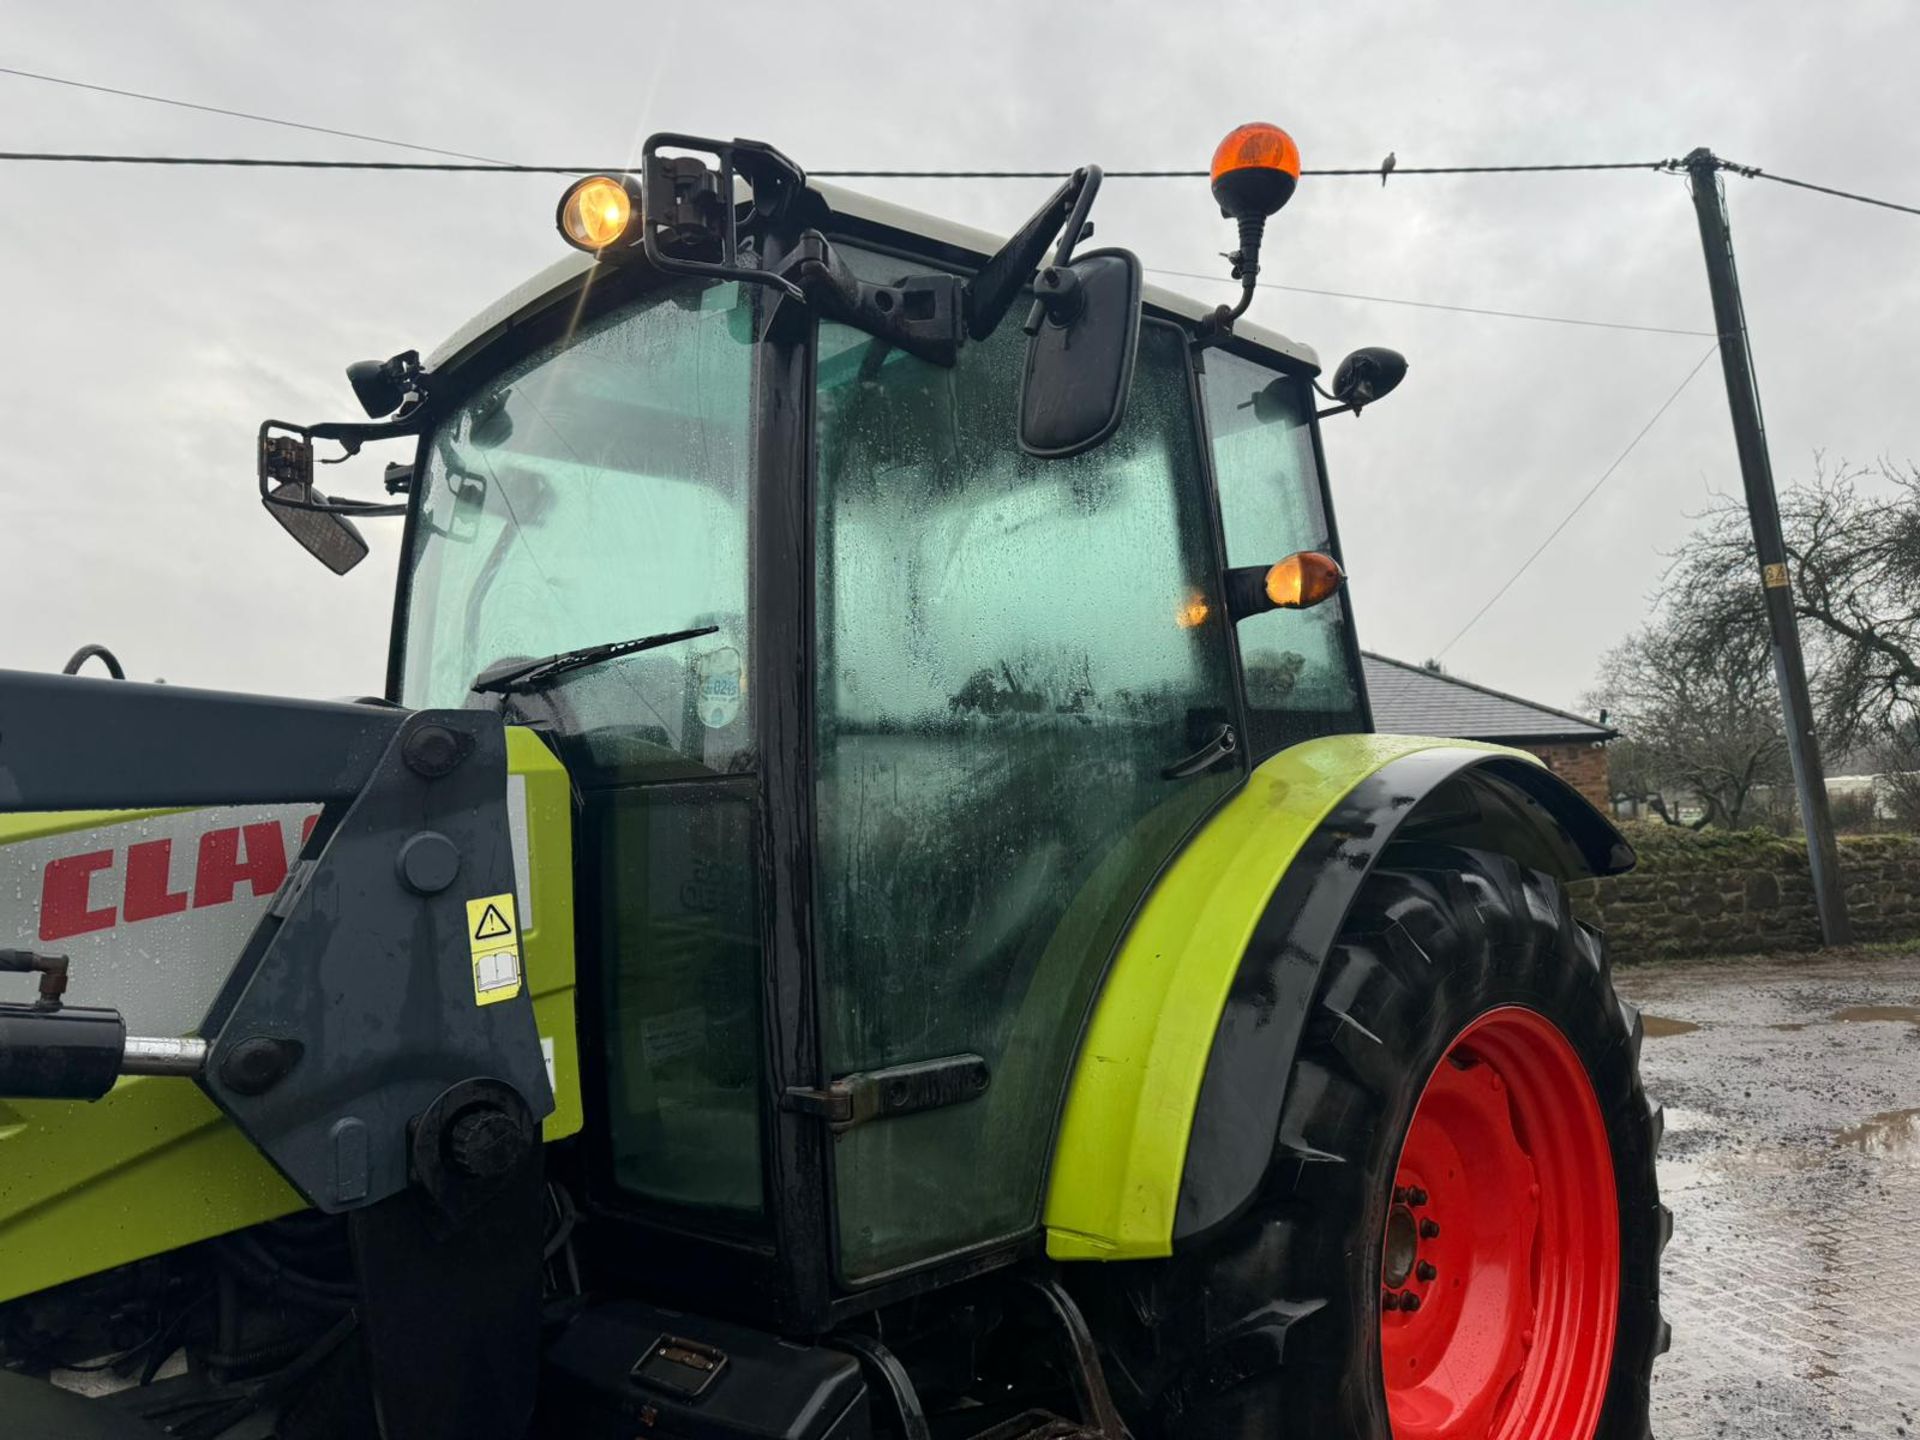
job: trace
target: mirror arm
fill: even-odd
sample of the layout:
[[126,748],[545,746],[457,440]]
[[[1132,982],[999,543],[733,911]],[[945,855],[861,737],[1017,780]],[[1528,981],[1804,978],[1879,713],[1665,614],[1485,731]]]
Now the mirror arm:
[[1101,167],[1088,165],[1075,173],[1081,185],[1052,261],[1036,279],[1037,296],[1023,329],[1028,336],[1036,335],[1047,318],[1065,324],[1076,314],[1082,302],[1075,279],[1070,269],[1073,251],[1079,240],[1092,231],[1087,218],[1102,181]]
[[1042,261],[1071,210],[1080,223],[1073,226],[1066,247],[1069,254],[1099,183],[1099,171],[1090,167],[1076,170],[974,276],[965,287],[963,303],[967,335],[977,341],[991,336]]
[[306,493],[312,493],[315,440],[332,440],[342,445],[344,453],[318,463],[337,464],[357,454],[366,442],[417,435],[425,429],[428,418],[423,408],[416,408],[403,419],[377,422],[324,422],[309,426],[269,419],[259,429],[257,480],[262,502],[282,509],[367,517],[405,515],[407,505],[331,497],[314,500],[297,500],[275,492],[290,483],[303,487]]

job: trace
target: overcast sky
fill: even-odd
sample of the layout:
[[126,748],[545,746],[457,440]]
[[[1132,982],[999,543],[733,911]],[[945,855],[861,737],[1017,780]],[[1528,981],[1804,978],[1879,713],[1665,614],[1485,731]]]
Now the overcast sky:
[[[0,64],[521,162],[598,165],[624,160],[657,128],[767,139],[808,167],[1203,167],[1221,133],[1253,117],[1287,126],[1310,166],[1487,164],[1654,159],[1699,146],[1788,175],[1920,203],[1913,60],[1920,52],[1920,8],[1904,0],[1749,3],[1188,5],[640,4],[36,4],[0,0]],[[111,644],[136,678],[324,696],[377,691],[382,683],[398,522],[372,522],[374,555],[343,581],[309,561],[259,509],[252,452],[259,420],[355,417],[343,365],[434,343],[561,250],[551,222],[560,179],[0,165],[0,667],[54,669],[83,641]],[[1267,291],[1254,317],[1317,347],[1327,364],[1364,343],[1401,348],[1413,365],[1404,387],[1362,420],[1330,422],[1327,449],[1364,645],[1415,662],[1438,652],[1615,458],[1711,345],[1709,339],[1532,323]],[[1322,289],[1702,331],[1712,328],[1696,229],[1682,178],[1626,175],[1308,180],[1269,232],[1265,278]],[[1776,470],[1784,487],[1823,449],[1835,456],[1920,458],[1920,219],[1755,181],[1730,179],[1730,206]],[[1739,489],[1719,367],[1709,363],[1608,485],[1527,574],[1444,658],[1457,673],[1551,703],[1575,705],[1604,651],[1644,617],[1649,590],[1711,492]],[[0,148],[395,159],[390,149],[0,76]],[[1166,269],[1214,271],[1231,238],[1199,181],[1112,181],[1096,207],[1101,238]],[[1045,183],[869,182],[887,197],[1004,231],[1026,216]],[[379,458],[336,472],[348,493],[377,490]],[[1214,299],[1232,288],[1160,279]]]

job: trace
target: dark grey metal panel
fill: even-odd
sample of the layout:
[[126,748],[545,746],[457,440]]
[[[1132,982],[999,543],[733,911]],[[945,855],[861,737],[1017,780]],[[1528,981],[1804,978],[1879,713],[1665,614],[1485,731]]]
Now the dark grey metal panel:
[[[214,1045],[201,1085],[310,1202],[326,1212],[352,1209],[394,1195],[410,1182],[409,1124],[451,1085],[480,1076],[500,1080],[519,1092],[536,1120],[553,1105],[524,975],[517,996],[483,1005],[477,1002],[467,901],[512,894],[516,889],[506,804],[506,747],[501,718],[483,711],[372,712],[399,716],[402,726],[374,767],[363,793],[343,812],[331,805],[202,1028]],[[431,866],[418,863],[423,846],[438,857]]]
[[357,795],[407,714],[380,707],[282,698],[96,678],[0,670],[0,811],[139,808],[185,805],[347,800]]

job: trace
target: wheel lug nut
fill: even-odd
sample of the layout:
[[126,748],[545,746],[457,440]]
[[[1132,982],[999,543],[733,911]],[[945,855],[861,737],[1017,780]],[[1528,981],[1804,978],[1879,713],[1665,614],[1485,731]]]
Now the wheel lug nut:
[[1407,1204],[1409,1193],[1407,1187],[1395,1186],[1392,1192],[1392,1204],[1397,1205]]
[[1421,1299],[1416,1293],[1406,1292],[1400,1296],[1401,1309],[1406,1312],[1413,1312],[1419,1310],[1421,1306]]
[[1410,1188],[1407,1192],[1407,1203],[1413,1207],[1420,1207],[1426,1205],[1429,1197],[1425,1190],[1416,1186]]
[[1390,1312],[1399,1310],[1401,1306],[1400,1302],[1401,1298],[1397,1293],[1389,1292],[1383,1295],[1382,1302],[1383,1309]]
[[1430,1282],[1437,1277],[1437,1268],[1428,1261],[1420,1261],[1417,1266],[1415,1271],[1417,1278],[1424,1282]]
[[1421,1221],[1419,1227],[1420,1238],[1429,1240],[1438,1238],[1441,1232],[1439,1223],[1429,1218]]

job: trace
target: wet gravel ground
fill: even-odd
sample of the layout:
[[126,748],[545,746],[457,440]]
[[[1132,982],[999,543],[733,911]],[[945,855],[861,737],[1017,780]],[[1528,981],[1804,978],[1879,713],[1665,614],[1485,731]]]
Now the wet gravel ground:
[[1666,1129],[1659,1169],[1663,1197],[1676,1215],[1663,1271],[1664,1309],[1674,1331],[1672,1351],[1655,1367],[1653,1431],[1658,1440],[1734,1437],[1920,1436],[1920,954],[1853,953],[1834,958],[1798,957],[1621,968],[1619,990],[1645,1013],[1642,1071],[1650,1094],[1665,1105]]

